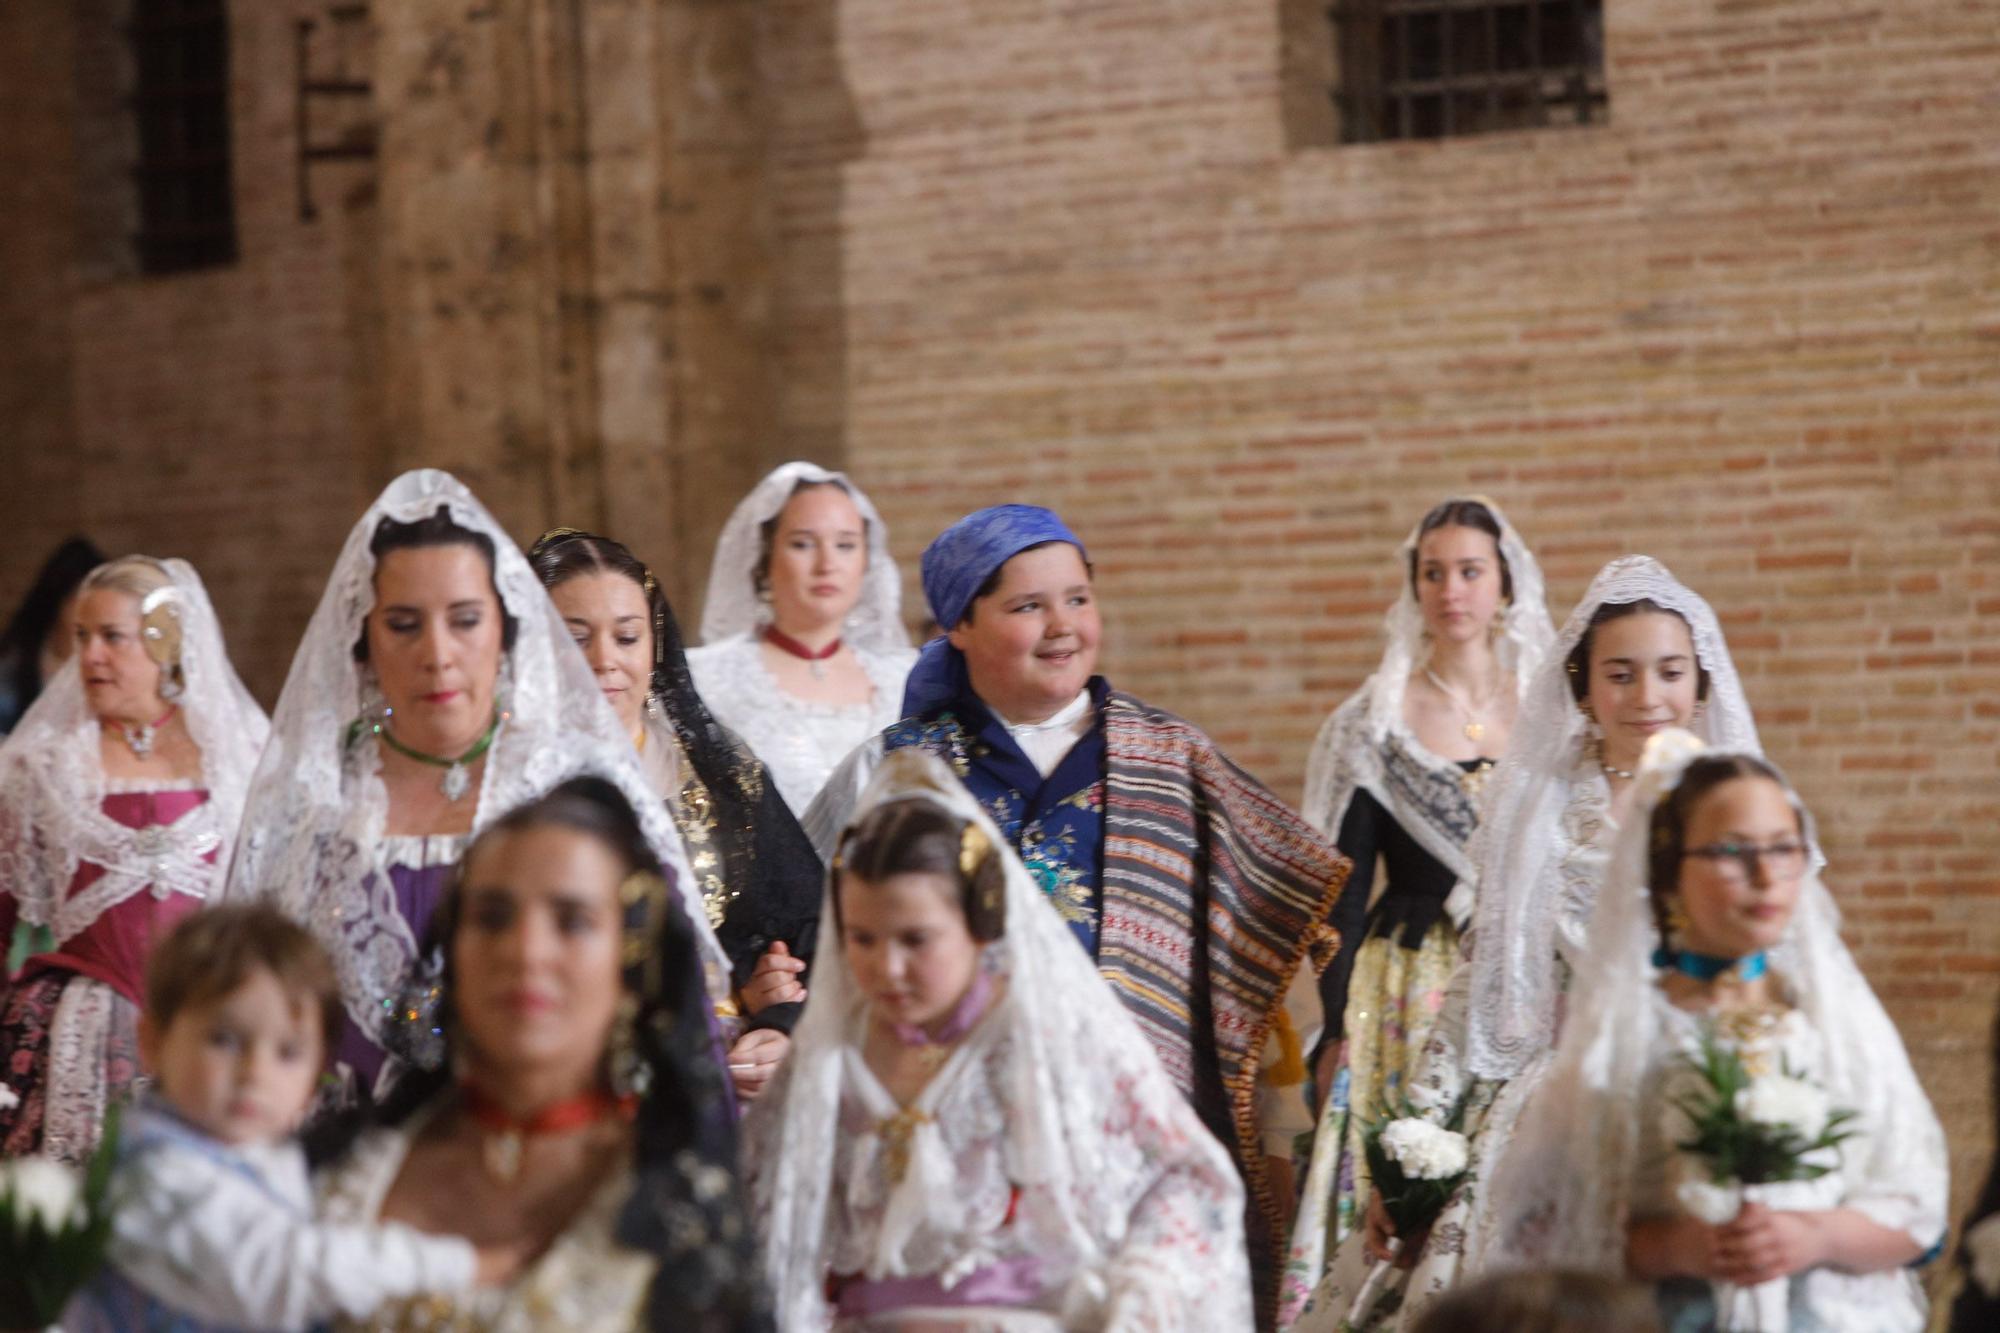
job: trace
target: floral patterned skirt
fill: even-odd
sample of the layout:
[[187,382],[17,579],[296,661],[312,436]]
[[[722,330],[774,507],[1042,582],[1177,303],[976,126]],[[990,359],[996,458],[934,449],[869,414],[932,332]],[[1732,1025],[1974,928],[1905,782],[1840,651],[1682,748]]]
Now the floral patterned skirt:
[[1362,1143],[1368,1126],[1387,1108],[1398,1104],[1444,1002],[1445,989],[1458,959],[1459,935],[1448,920],[1440,920],[1427,932],[1418,950],[1405,949],[1393,934],[1366,939],[1357,954],[1351,978],[1344,1027],[1348,1048],[1317,1126],[1280,1287],[1279,1327],[1289,1326],[1321,1277],[1328,1255],[1357,1228],[1370,1189]]
[[0,1003],[0,1083],[12,1096],[0,1096],[0,1156],[44,1155],[77,1165],[95,1149],[109,1105],[138,1090],[137,1007],[107,984],[70,972],[45,972],[10,987]]

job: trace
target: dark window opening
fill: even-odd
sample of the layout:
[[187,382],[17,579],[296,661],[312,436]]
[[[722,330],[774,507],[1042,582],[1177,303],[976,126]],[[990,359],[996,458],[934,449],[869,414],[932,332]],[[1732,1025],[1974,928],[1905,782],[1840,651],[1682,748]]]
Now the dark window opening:
[[135,239],[140,268],[147,273],[168,273],[234,262],[238,255],[232,192],[228,82],[228,20],[225,0],[134,0],[130,29],[135,74],[134,103],[138,141],[135,174],[139,207],[139,230]]
[[1569,124],[1601,124],[1608,118],[1608,94],[1604,80],[1603,0],[1339,0],[1328,10],[1334,25],[1339,74],[1334,94],[1343,142],[1436,138]]

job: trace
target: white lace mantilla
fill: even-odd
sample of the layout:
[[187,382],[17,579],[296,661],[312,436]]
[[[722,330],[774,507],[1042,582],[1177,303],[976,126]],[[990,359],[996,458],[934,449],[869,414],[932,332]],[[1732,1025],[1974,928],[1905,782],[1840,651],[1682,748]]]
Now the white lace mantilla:
[[1560,920],[1579,918],[1578,893],[1595,892],[1560,865],[1567,852],[1555,835],[1570,806],[1575,775],[1590,762],[1592,733],[1571,692],[1565,661],[1601,606],[1647,600],[1678,614],[1689,625],[1695,653],[1709,680],[1708,696],[1693,729],[1710,744],[1759,753],[1756,727],[1714,613],[1705,601],[1649,556],[1624,556],[1604,566],[1566,622],[1525,692],[1506,753],[1487,781],[1479,829],[1469,849],[1479,883],[1473,934],[1467,1049],[1471,1070],[1482,1077],[1508,1079],[1555,1044],[1561,976],[1554,964]]
[[[200,578],[185,561],[158,560],[173,595],[163,603],[179,622],[181,694],[176,703],[200,757],[201,779],[178,782],[106,780],[101,759],[102,727],[87,705],[75,657],[59,671],[0,749],[0,888],[16,897],[23,921],[48,926],[59,943],[87,928],[98,916],[141,892],[208,899],[222,884],[253,770],[269,729],[265,716],[242,685],[227,657],[218,621]],[[170,823],[134,829],[104,811],[107,793],[206,789],[209,800]],[[78,868],[88,862],[106,872],[83,892],[69,896]]]
[[516,621],[515,641],[502,662],[494,700],[504,719],[486,756],[473,822],[474,831],[572,777],[588,774],[611,780],[625,794],[676,890],[702,951],[710,990],[718,1000],[728,993],[729,964],[698,902],[687,901],[692,879],[678,834],[639,766],[631,742],[538,579],[508,534],[464,486],[444,472],[421,469],[394,481],[351,529],[286,680],[243,824],[242,847],[230,878],[231,894],[269,895],[310,927],[334,955],[349,1013],[361,1030],[380,1044],[386,1019],[380,1000],[396,992],[416,955],[416,940],[398,908],[382,843],[389,811],[377,744],[369,737],[348,745],[349,726],[371,705],[353,651],[374,601],[375,562],[369,547],[384,518],[410,524],[444,508],[459,526],[487,536],[494,543],[494,583],[503,607]]
[[[1356,790],[1366,790],[1434,857],[1456,875],[1465,892],[1453,891],[1452,916],[1462,925],[1469,910],[1473,866],[1464,849],[1470,833],[1459,767],[1425,749],[1409,730],[1402,714],[1409,678],[1427,660],[1425,625],[1409,572],[1421,533],[1420,522],[1398,547],[1394,563],[1398,594],[1384,617],[1384,653],[1376,672],[1325,721],[1309,757],[1302,813],[1323,832],[1335,836]],[[1540,567],[1526,544],[1493,500],[1480,496],[1457,496],[1444,503],[1471,501],[1484,505],[1502,528],[1497,544],[1510,576],[1513,597],[1501,612],[1495,652],[1502,668],[1512,674],[1522,697],[1554,638]]]
[[[1668,1159],[1665,1145],[1681,1135],[1671,1101],[1685,1087],[1678,1059],[1698,1049],[1704,1021],[1668,1003],[1651,957],[1660,942],[1646,885],[1650,815],[1663,790],[1664,770],[1642,766],[1633,789],[1634,806],[1617,835],[1558,1045],[1494,1177],[1496,1264],[1623,1271],[1627,1220],[1672,1211],[1671,1186],[1689,1164]],[[1842,942],[1834,903],[1815,869],[1807,872],[1783,939],[1769,954],[1774,993],[1791,1007],[1730,1015],[1717,1024],[1719,1034],[1742,1051],[1753,1068],[1801,1074],[1824,1090],[1832,1106],[1854,1111],[1856,1135],[1841,1146],[1835,1172],[1772,1203],[1779,1207],[1853,1208],[1881,1227],[1906,1233],[1919,1252],[1944,1235],[1948,1189],[1944,1137],[1898,1034]],[[1920,1289],[1910,1269],[1894,1267],[1866,1275],[1814,1269],[1793,1281],[1793,1312],[1811,1311],[1812,1327],[1834,1333],[1917,1333],[1925,1323]],[[1801,812],[1809,842],[1818,848],[1811,820]]]
[[[867,562],[861,594],[842,631],[848,643],[873,653],[909,649],[909,635],[901,619],[901,578],[889,548],[887,528],[869,497],[844,474],[796,460],[774,469],[739,503],[720,533],[711,565],[701,620],[701,643],[711,646],[741,635],[753,635],[769,622],[769,610],[756,589],[755,570],[763,555],[762,525],[778,517],[801,484],[831,484],[840,487],[853,501],[867,528]],[[700,692],[714,710],[705,688]]]
[[766,767],[794,815],[802,815],[840,761],[856,747],[900,719],[904,683],[917,655],[907,647],[876,650],[850,645],[875,688],[867,703],[834,705],[803,700],[784,691],[762,661],[758,637],[748,632],[687,652],[688,665],[701,698],[718,721],[741,738]]
[[828,1272],[959,1279],[997,1256],[1040,1258],[1062,1328],[1144,1333],[1249,1333],[1252,1324],[1241,1183],[1225,1152],[1174,1088],[1142,1033],[997,831],[940,760],[909,749],[887,759],[860,808],[905,797],[930,801],[979,828],[1006,869],[1006,936],[988,947],[984,963],[1007,989],[904,1113],[858,1056],[865,1001],[839,950],[821,954],[810,1002],[787,1061],[747,1116],[744,1158],[782,1329],[823,1329],[830,1314],[823,1290]]

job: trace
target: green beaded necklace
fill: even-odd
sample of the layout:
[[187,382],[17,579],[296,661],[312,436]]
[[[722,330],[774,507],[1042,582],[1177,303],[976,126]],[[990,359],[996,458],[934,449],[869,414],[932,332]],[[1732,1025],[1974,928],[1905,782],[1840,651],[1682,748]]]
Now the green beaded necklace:
[[488,728],[475,744],[456,758],[437,756],[416,749],[399,740],[385,724],[391,710],[384,709],[384,720],[371,723],[371,731],[395,751],[411,759],[447,770],[441,781],[441,790],[448,800],[456,802],[466,794],[470,781],[467,766],[478,760],[490,749],[507,714],[496,712]]

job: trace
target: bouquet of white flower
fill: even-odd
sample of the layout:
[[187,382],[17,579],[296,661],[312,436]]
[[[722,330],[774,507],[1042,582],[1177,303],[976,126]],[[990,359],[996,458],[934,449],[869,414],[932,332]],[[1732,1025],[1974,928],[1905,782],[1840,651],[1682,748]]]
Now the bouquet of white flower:
[[[1689,1133],[1676,1147],[1699,1167],[1700,1175],[1680,1182],[1675,1195],[1685,1212],[1710,1226],[1720,1226],[1734,1220],[1748,1199],[1778,1205],[1798,1183],[1818,1180],[1839,1166],[1839,1145],[1853,1135],[1851,1110],[1835,1109],[1824,1090],[1786,1071],[1752,1076],[1739,1055],[1705,1035],[1699,1060],[1689,1056],[1685,1064],[1698,1075],[1696,1089],[1673,1102]],[[1789,1326],[1789,1279],[1777,1279],[1748,1288],[1726,1283],[1714,1283],[1720,1333],[1784,1333]]]
[[1462,1100],[1442,1124],[1421,1117],[1405,1102],[1396,1115],[1382,1117],[1365,1132],[1363,1145],[1373,1187],[1396,1230],[1388,1243],[1392,1258],[1376,1262],[1357,1292],[1346,1321],[1349,1327],[1361,1327],[1373,1303],[1375,1292],[1408,1237],[1422,1236],[1432,1225],[1469,1173],[1470,1149],[1467,1138],[1457,1130],[1465,1108]]
[[105,1200],[118,1132],[115,1108],[96,1152],[82,1173],[53,1160],[34,1157],[0,1161],[0,1312],[8,1326],[45,1326],[54,1324],[72,1295],[101,1268],[110,1232],[110,1212]]

